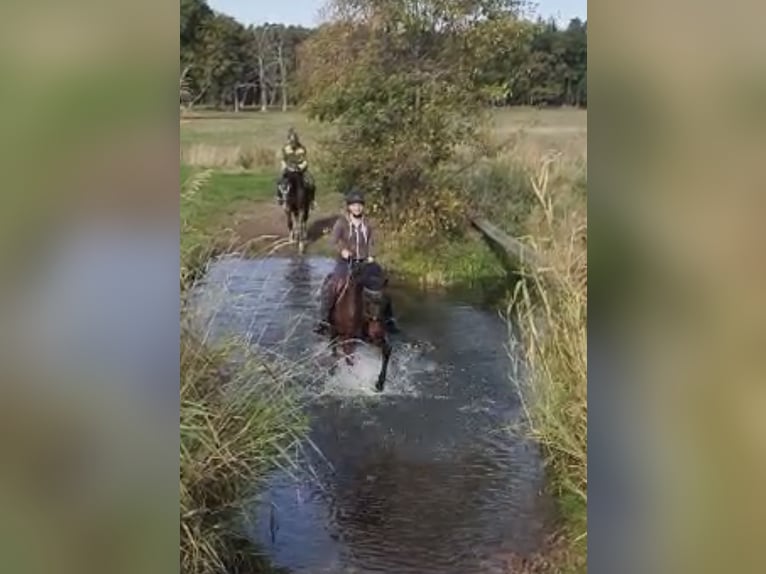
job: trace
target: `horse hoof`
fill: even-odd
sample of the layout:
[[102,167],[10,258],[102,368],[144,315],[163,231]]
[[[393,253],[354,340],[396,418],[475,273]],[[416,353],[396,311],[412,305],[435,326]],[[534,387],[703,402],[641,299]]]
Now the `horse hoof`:
[[375,391],[378,392],[382,392],[384,388],[384,381],[378,380],[375,386]]

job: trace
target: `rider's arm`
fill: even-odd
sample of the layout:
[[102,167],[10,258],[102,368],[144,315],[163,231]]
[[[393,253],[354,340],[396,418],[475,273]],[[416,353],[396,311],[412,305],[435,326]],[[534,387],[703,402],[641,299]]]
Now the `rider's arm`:
[[288,151],[286,147],[282,147],[281,167],[283,171],[287,169],[288,163]]
[[305,149],[306,148],[302,148],[301,153],[302,160],[298,163],[298,169],[301,171],[305,171],[308,165],[307,158],[307,153]]
[[372,227],[368,222],[368,240],[367,242],[368,258],[371,262],[375,255],[375,235]]
[[339,218],[336,222],[332,230],[330,240],[332,246],[339,255],[343,249],[347,249],[347,246],[344,232],[347,224],[343,218]]

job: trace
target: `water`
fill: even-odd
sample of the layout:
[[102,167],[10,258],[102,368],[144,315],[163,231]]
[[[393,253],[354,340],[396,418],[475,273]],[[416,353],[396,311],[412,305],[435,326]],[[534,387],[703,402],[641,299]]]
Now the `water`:
[[380,360],[375,350],[361,349],[355,366],[342,366],[334,376],[327,374],[330,358],[322,340],[309,329],[316,317],[318,287],[333,263],[325,258],[276,258],[249,260],[229,257],[213,263],[195,297],[201,325],[211,338],[245,334],[253,344],[312,364],[305,388],[312,424],[310,437],[322,455],[308,448],[305,476],[294,477],[280,471],[270,476],[244,522],[247,535],[278,565],[296,573],[333,573],[450,574],[501,571],[499,558],[510,553],[526,555],[540,548],[550,516],[551,500],[542,494],[543,478],[540,454],[534,444],[508,429],[521,422],[521,408],[508,376],[511,364],[505,347],[508,339],[506,326],[495,313],[452,300],[414,291],[394,291],[395,309],[405,336],[395,339],[388,382],[382,395],[372,391]]

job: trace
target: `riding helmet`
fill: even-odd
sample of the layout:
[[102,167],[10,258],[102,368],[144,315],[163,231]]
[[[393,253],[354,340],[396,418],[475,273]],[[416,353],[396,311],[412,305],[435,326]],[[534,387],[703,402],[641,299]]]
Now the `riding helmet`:
[[354,188],[349,191],[346,195],[346,206],[356,203],[364,204],[365,202],[364,196],[360,190]]

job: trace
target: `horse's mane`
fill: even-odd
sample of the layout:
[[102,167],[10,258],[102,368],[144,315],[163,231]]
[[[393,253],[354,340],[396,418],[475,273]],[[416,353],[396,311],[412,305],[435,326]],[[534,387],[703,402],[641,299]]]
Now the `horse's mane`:
[[363,287],[373,291],[381,291],[385,285],[385,277],[382,269],[380,265],[376,263],[369,263],[363,267],[359,278],[359,282]]

